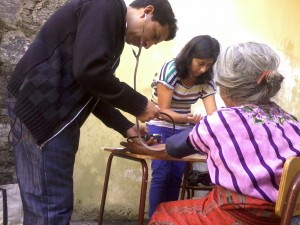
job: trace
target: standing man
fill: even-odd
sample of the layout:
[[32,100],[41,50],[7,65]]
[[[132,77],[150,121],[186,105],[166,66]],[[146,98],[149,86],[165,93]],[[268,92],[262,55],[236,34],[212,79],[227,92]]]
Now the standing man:
[[91,112],[109,127],[126,137],[138,134],[136,126],[125,118],[116,108],[121,109],[135,116],[142,122],[158,117],[159,111],[153,103],[114,76],[125,43],[148,48],[157,43],[173,39],[177,30],[176,20],[168,0],[135,0],[127,8],[123,0],[71,0],[55,12],[46,22],[35,39],[17,65],[8,83],[8,112],[11,122],[11,133],[15,156],[17,175],[23,203],[24,213],[24,225],[69,225],[73,207],[73,167],[78,146],[81,126]]

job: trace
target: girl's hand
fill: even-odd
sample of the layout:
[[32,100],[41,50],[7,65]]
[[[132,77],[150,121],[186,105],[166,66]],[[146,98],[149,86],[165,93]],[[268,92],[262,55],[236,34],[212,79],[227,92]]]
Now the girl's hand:
[[187,113],[187,118],[189,123],[196,124],[201,120],[203,119],[202,115],[200,114],[195,114],[189,113],[188,115]]

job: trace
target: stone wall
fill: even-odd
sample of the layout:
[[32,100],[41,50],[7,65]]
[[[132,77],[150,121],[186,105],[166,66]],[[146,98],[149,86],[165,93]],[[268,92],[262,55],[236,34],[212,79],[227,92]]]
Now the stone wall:
[[16,64],[26,50],[28,46],[35,36],[41,26],[54,11],[67,0],[1,0],[0,3],[0,185],[4,184],[15,183],[16,181],[14,170],[14,163],[12,153],[12,149],[7,140],[10,127],[6,109],[6,88],[7,82]]

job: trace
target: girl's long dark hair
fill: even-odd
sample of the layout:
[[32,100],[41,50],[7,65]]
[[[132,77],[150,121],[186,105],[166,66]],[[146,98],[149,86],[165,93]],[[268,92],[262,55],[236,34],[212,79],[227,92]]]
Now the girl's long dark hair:
[[[191,64],[193,58],[201,59],[206,58],[214,59],[214,63],[215,62],[220,52],[220,45],[218,41],[214,38],[208,35],[200,35],[191,39],[184,47],[178,55],[175,60],[177,74],[182,80],[188,76],[189,68]],[[197,84],[203,84],[208,81],[213,79],[212,67],[203,74],[197,78]]]

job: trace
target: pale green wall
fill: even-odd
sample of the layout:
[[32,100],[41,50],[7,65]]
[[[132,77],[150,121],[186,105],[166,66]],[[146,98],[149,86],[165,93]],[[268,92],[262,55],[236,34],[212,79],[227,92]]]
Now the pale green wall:
[[[299,30],[300,18],[300,0],[209,0],[170,0],[178,20],[179,31],[175,40],[160,44],[142,52],[137,79],[137,90],[150,97],[150,86],[154,73],[158,71],[164,62],[175,56],[187,41],[197,34],[210,34],[219,40],[223,48],[232,43],[247,41],[255,41],[267,43],[278,52],[282,60],[280,69],[285,77],[285,82],[276,100],[288,111],[300,117],[299,99],[300,57],[300,34]],[[104,146],[118,146],[123,139],[119,134],[108,128],[91,116],[83,127],[80,146],[77,156],[74,175],[75,191],[75,212],[81,214],[93,212],[96,216],[100,202],[104,176],[108,154],[99,149]],[[113,162],[113,166],[106,205],[106,210],[112,214],[133,218],[137,212],[141,173],[140,164],[116,158]],[[133,73],[135,62],[130,46],[126,46],[121,59],[121,64],[117,72],[117,77],[133,86]],[[136,119],[131,117],[132,122]],[[223,105],[220,101],[218,105]]]

